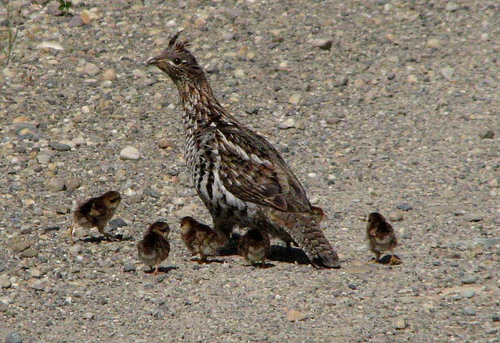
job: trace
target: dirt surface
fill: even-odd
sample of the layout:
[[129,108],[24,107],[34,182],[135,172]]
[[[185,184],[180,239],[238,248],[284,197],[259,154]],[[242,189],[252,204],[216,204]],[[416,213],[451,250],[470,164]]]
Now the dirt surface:
[[[0,1],[2,47],[6,47],[8,30],[18,30],[8,68],[6,53],[0,52],[0,172],[0,341],[10,342],[499,342],[500,332],[500,112],[500,4],[496,1],[257,1],[73,1],[69,16],[60,16],[58,1],[9,1],[10,25],[7,19],[7,2]],[[342,270],[316,270],[306,263],[300,250],[287,250],[277,240],[267,269],[250,267],[230,251],[206,266],[192,262],[179,237],[179,218],[188,214],[210,225],[209,215],[191,186],[183,159],[183,134],[177,90],[167,76],[143,62],[162,50],[171,35],[182,28],[219,98],[232,114],[275,144],[304,185],[312,202],[324,208],[328,217],[324,232],[341,256]],[[71,247],[65,235],[76,202],[112,189],[120,191],[124,198],[109,228],[112,233],[125,235],[122,242],[101,241],[97,230],[77,231],[77,243]],[[400,245],[395,252],[404,262],[399,267],[365,263],[373,257],[365,245],[365,217],[376,210],[392,220]],[[161,218],[172,226],[172,251],[159,276],[148,274],[137,259],[136,244],[149,224]]]

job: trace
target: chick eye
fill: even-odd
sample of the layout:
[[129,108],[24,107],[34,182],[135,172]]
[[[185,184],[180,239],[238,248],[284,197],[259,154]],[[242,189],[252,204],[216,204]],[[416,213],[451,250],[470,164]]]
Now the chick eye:
[[173,60],[174,64],[178,65],[182,63],[180,62],[182,62],[180,58],[174,58]]

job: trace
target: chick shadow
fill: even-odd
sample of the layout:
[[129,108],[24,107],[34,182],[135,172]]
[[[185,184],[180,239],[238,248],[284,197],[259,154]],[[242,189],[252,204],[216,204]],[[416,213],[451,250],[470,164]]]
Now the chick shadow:
[[100,244],[103,242],[110,242],[129,241],[133,241],[133,237],[129,235],[125,235],[119,234],[112,237],[100,236],[96,236],[86,237],[80,240],[87,243],[93,243]]
[[[305,265],[311,264],[310,260],[305,253],[301,249],[292,247],[286,247],[279,245],[272,245],[271,248],[270,253],[267,259],[271,261]],[[241,236],[239,233],[233,233],[230,238],[229,242],[223,247],[219,249],[219,256],[228,256],[239,255],[238,248],[238,243]],[[267,263],[263,266],[266,268],[274,267],[275,265],[271,263]]]
[[[171,270],[175,270],[179,269],[179,267],[171,266],[167,267],[159,267],[158,270],[159,273],[168,274]],[[147,274],[152,274],[154,273],[154,269],[150,269],[143,271]]]

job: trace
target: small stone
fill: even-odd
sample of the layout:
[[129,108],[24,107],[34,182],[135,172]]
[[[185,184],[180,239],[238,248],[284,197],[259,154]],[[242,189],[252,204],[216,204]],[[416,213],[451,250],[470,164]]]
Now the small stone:
[[78,255],[82,250],[82,246],[79,244],[73,244],[75,245],[71,245],[68,249],[70,253],[74,255]]
[[471,222],[479,222],[483,220],[483,216],[479,215],[481,214],[473,213],[469,213],[464,216],[464,218],[465,220]]
[[493,139],[495,134],[494,135],[494,131],[490,130],[485,130],[479,134],[479,137],[482,139]]
[[408,75],[407,78],[407,82],[410,83],[417,83],[418,81],[418,79],[416,75],[412,74],[410,75]]
[[35,283],[30,287],[38,291],[45,291],[45,287],[42,282],[37,282]]
[[14,118],[12,122],[15,123],[24,123],[28,121],[30,119],[27,116],[23,115],[21,116],[17,116],[19,117]]
[[102,76],[102,80],[110,81],[114,81],[117,79],[117,75],[115,70],[113,69],[107,69],[107,70],[103,72]]
[[175,145],[171,140],[165,139],[161,139],[158,143],[159,148],[164,149],[170,149],[175,147]]
[[320,39],[315,39],[310,41],[311,45],[315,47],[319,48],[323,50],[330,50],[333,44],[333,40],[330,38],[318,38]]
[[441,72],[442,76],[446,79],[448,80],[452,80],[454,75],[454,68],[448,67],[446,67],[441,70]]
[[124,227],[128,226],[128,223],[124,220],[121,218],[114,218],[116,219],[112,219],[109,223],[109,226],[113,229]]
[[353,290],[356,290],[357,288],[357,286],[353,284],[349,284],[348,287]]
[[83,73],[90,76],[94,76],[98,74],[100,71],[99,67],[96,65],[92,63],[89,63],[84,66]]
[[8,305],[2,302],[0,302],[0,313],[3,313],[7,311],[8,309]]
[[32,258],[38,256],[38,250],[34,248],[28,248],[27,250],[23,251],[20,255],[21,257],[28,258]]
[[136,267],[134,263],[132,262],[126,262],[123,267],[123,272],[134,272],[136,271]]
[[65,180],[65,187],[67,191],[72,191],[80,187],[81,183],[79,179],[75,177],[72,177]]
[[401,210],[404,211],[408,211],[413,209],[412,206],[406,203],[404,203],[396,205],[396,208]]
[[301,321],[305,319],[306,317],[307,316],[303,313],[299,311],[295,310],[289,310],[287,313],[287,320],[292,321]]
[[5,343],[21,343],[23,342],[22,338],[20,334],[16,332],[11,332],[11,333],[7,335],[5,339]]
[[295,126],[295,122],[293,118],[289,118],[283,122],[279,124],[278,123],[278,128],[281,129],[286,129],[293,128]]
[[389,72],[387,75],[387,79],[390,80],[391,80],[395,79],[396,75],[394,72]]
[[394,323],[394,328],[398,330],[402,330],[406,328],[407,326],[407,324],[405,320],[401,318],[402,319],[397,319]]
[[68,23],[68,26],[73,28],[76,27],[80,27],[84,25],[82,18],[78,15],[74,16],[73,16]]
[[464,313],[469,316],[475,316],[476,314],[476,310],[474,308],[470,307],[465,307],[464,309]]
[[301,99],[301,95],[299,94],[293,94],[289,99],[289,103],[295,105],[299,104]]
[[139,151],[135,148],[131,146],[128,146],[121,150],[120,154],[120,158],[123,160],[136,160],[140,159],[141,156]]
[[500,322],[500,315],[493,315],[491,318],[493,322]]
[[404,219],[404,215],[402,210],[396,210],[398,211],[393,211],[389,212],[388,216],[390,221],[395,222],[401,221]]
[[65,181],[63,179],[57,178],[51,178],[46,184],[46,188],[47,190],[52,192],[56,192],[64,190],[65,185]]
[[43,165],[47,165],[51,162],[52,156],[48,154],[39,154],[38,153],[37,158],[38,163],[39,163]]
[[463,284],[474,284],[478,279],[478,277],[473,275],[468,275],[461,278],[462,285]]
[[59,151],[67,151],[71,150],[71,146],[68,145],[63,143],[57,142],[51,142],[47,145],[54,150]]
[[463,297],[468,298],[472,298],[475,294],[476,293],[472,290],[465,290],[462,294]]
[[445,7],[446,11],[452,12],[456,11],[460,8],[459,5],[453,2],[448,2]]
[[2,276],[0,276],[0,287],[3,288],[10,288],[12,284],[8,277],[4,275]]
[[66,214],[70,212],[70,210],[68,206],[64,205],[57,205],[55,209],[55,212],[58,214]]
[[90,320],[94,318],[94,314],[90,312],[87,312],[83,314],[83,318],[87,320]]
[[335,87],[343,87],[348,85],[349,80],[347,76],[340,76],[335,79],[334,84]]
[[83,23],[83,24],[87,25],[91,23],[92,19],[92,16],[89,11],[85,10],[84,10],[80,13],[79,17],[80,16]]
[[440,39],[432,38],[427,41],[427,46],[431,48],[439,48],[441,45]]
[[234,70],[234,73],[233,73],[236,78],[241,78],[245,76],[245,73],[243,69],[237,68],[239,69]]
[[11,245],[11,249],[15,252],[22,252],[26,250],[30,247],[32,243],[29,241],[20,241],[22,242],[18,242]]

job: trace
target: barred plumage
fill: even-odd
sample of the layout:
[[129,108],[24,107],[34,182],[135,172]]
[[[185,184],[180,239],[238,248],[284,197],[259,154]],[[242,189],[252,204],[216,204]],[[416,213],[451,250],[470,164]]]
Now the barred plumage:
[[273,236],[281,238],[288,244],[297,243],[304,250],[315,267],[339,267],[338,257],[318,225],[324,214],[312,207],[302,186],[275,148],[265,139],[249,129],[227,113],[215,97],[202,69],[198,64],[195,58],[187,49],[187,43],[177,41],[179,32],[171,38],[168,48],[157,57],[150,59],[148,63],[156,66],[169,75],[177,87],[184,109],[183,119],[186,136],[186,160],[191,173],[193,184],[202,200],[210,212],[214,223],[214,228],[228,237],[236,225],[243,227],[266,230]]

